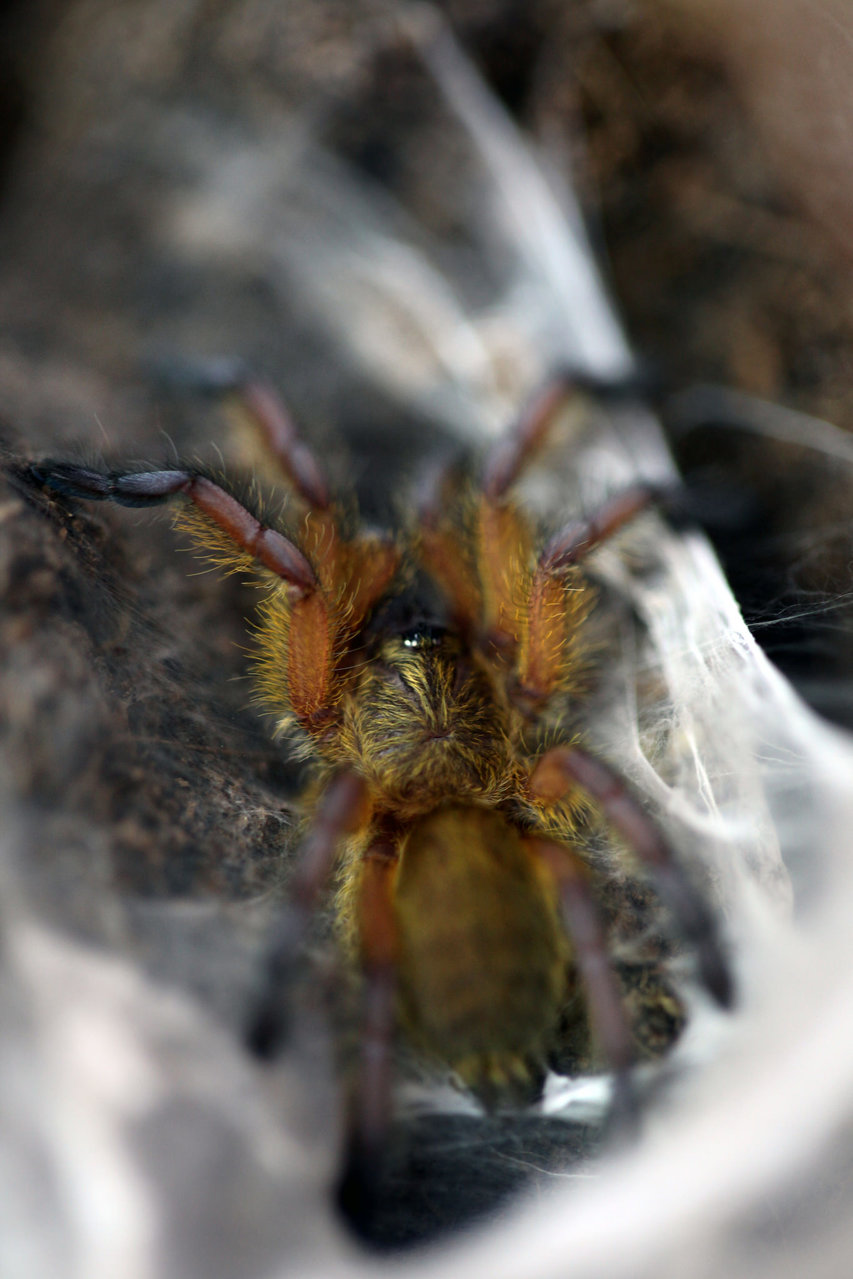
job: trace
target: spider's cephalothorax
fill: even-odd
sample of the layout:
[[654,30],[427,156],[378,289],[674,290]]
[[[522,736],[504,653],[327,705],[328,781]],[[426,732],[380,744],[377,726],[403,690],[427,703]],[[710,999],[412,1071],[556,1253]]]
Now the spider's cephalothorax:
[[[613,771],[570,739],[561,740],[555,707],[577,692],[591,595],[578,561],[650,504],[652,493],[641,488],[618,495],[591,519],[569,523],[541,546],[513,497],[514,484],[542,442],[570,386],[551,388],[487,457],[480,483],[464,488],[439,475],[423,494],[415,525],[396,537],[360,532],[347,536],[321,470],[266,389],[250,382],[238,388],[244,407],[262,429],[302,509],[287,531],[266,525],[217,481],[190,469],[103,472],[52,461],[30,467],[30,477],[57,493],[142,506],[183,495],[179,521],[209,558],[231,571],[255,571],[265,588],[257,630],[255,673],[259,699],[315,765],[303,851],[292,880],[289,922],[271,947],[266,991],[254,1026],[254,1046],[269,1053],[282,1033],[280,978],[336,863],[340,932],[364,977],[364,1051],[353,1111],[353,1148],[363,1152],[380,1144],[387,1119],[392,1039],[399,1023],[427,1055],[445,1064],[489,1102],[535,1093],[549,1060],[565,1060],[565,1043],[577,1032],[578,987],[582,988],[593,1038],[623,1084],[643,1028],[629,1026],[597,913],[595,877],[573,840],[578,799],[599,811],[648,869],[696,952],[703,980],[721,1004],[730,1001],[730,983],[712,917],[653,825]],[[439,602],[435,611],[400,604],[419,577]],[[664,983],[660,1001],[675,1035],[683,1014]]]
[[407,818],[423,814],[452,799],[493,805],[505,798],[512,783],[512,754],[504,709],[499,703],[499,693],[486,665],[467,649],[453,630],[424,625],[382,637],[376,652],[355,675],[351,693],[343,704],[340,747],[369,783],[377,803]]

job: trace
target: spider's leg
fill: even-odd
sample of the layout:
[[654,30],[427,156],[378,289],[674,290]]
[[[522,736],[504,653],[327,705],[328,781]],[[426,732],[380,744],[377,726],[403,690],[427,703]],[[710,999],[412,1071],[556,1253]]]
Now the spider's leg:
[[615,381],[571,370],[552,379],[529,404],[506,435],[494,445],[484,464],[476,516],[477,561],[484,602],[482,631],[486,640],[510,663],[516,660],[521,702],[542,703],[560,683],[565,664],[564,651],[566,592],[560,576],[587,551],[614,533],[660,495],[655,487],[637,488],[612,500],[588,521],[571,525],[555,536],[539,558],[531,581],[532,542],[529,527],[511,500],[510,491],[547,440],[571,398],[582,394],[605,401],[635,399],[643,395],[646,383],[639,370]]
[[[586,394],[606,398],[623,398],[641,393],[637,377],[628,377],[616,384],[577,372],[554,377],[531,401],[508,432],[492,448],[486,459],[473,511],[462,523],[452,516],[460,494],[453,491],[453,469],[444,465],[434,469],[420,493],[418,530],[421,560],[446,597],[454,621],[464,633],[477,635],[510,662],[521,641],[520,601],[533,553],[532,533],[529,524],[509,497],[510,490],[547,439],[567,402],[575,395]],[[562,586],[552,593],[562,596]]]
[[257,377],[248,377],[229,390],[226,405],[257,429],[267,449],[296,490],[314,511],[327,511],[331,505],[329,487],[322,467],[313,452],[301,438],[294,422],[284,403],[269,383]]
[[364,822],[367,802],[367,784],[352,771],[342,771],[333,777],[321,796],[310,828],[299,850],[297,867],[290,883],[289,899],[278,915],[271,929],[263,959],[259,993],[248,1024],[246,1043],[256,1055],[265,1059],[274,1057],[286,1035],[290,998],[290,985],[312,916],[327,884],[341,841]]
[[524,840],[525,847],[545,864],[557,884],[565,927],[573,946],[574,954],[586,991],[590,1022],[606,1059],[614,1071],[614,1118],[623,1127],[634,1127],[636,1123],[636,1102],[630,1076],[633,1057],[632,1037],[625,1014],[619,986],[608,958],[607,941],[589,885],[589,870],[581,858],[566,845],[540,837],[529,837]]
[[366,1228],[377,1198],[391,1118],[398,953],[398,932],[393,906],[393,886],[398,857],[394,838],[384,834],[373,840],[363,854],[359,890],[358,913],[361,961],[364,979],[362,1023],[356,1074],[350,1100],[345,1157],[337,1194],[341,1208],[356,1228]]
[[542,575],[558,575],[575,565],[598,546],[612,537],[637,516],[654,504],[665,500],[680,489],[673,485],[640,484],[629,488],[616,494],[586,518],[568,523],[549,540],[539,558],[538,569]]
[[566,573],[583,555],[610,536],[662,495],[654,486],[637,487],[614,498],[588,520],[569,525],[550,541],[530,571],[534,553],[531,526],[506,493],[535,453],[572,386],[566,383],[547,389],[520,424],[495,450],[487,462],[476,514],[477,563],[483,598],[482,631],[489,644],[517,666],[517,681],[523,699],[534,705],[545,701],[561,682],[565,664],[565,640],[569,609],[566,588]]
[[418,498],[417,553],[423,565],[443,593],[453,625],[470,640],[483,640],[498,653],[510,658],[517,642],[515,622],[517,608],[512,594],[517,577],[524,572],[533,540],[525,520],[510,501],[491,499],[481,492],[472,510],[456,481],[452,468],[441,463],[428,474]]
[[281,585],[268,602],[267,618],[287,641],[283,654],[272,644],[269,678],[263,687],[270,703],[287,707],[309,734],[325,733],[333,722],[340,681],[339,661],[349,641],[397,571],[399,552],[392,541],[368,533],[348,544],[329,531],[326,512],[319,512],[319,524],[308,515],[303,530],[304,551],[280,531],[263,524],[252,512],[217,482],[195,471],[187,469],[103,473],[74,464],[46,461],[29,467],[33,480],[56,492],[72,497],[111,501],[128,506],[149,506],[182,496],[190,500],[203,519],[189,530],[204,550],[230,570],[260,566],[278,579]]
[[544,444],[560,413],[577,389],[576,382],[570,377],[556,377],[543,387],[525,407],[507,432],[492,446],[484,465],[481,484],[482,491],[490,501],[495,502],[504,497],[538,450]]
[[284,475],[310,508],[318,512],[327,510],[332,506],[328,483],[321,464],[300,435],[297,426],[282,399],[268,382],[256,374],[240,359],[221,358],[195,362],[171,363],[160,371],[162,380],[181,391],[210,396],[221,400],[225,408],[258,432],[267,450]]
[[543,445],[559,418],[561,411],[576,395],[587,395],[602,401],[620,401],[641,397],[647,389],[645,380],[639,372],[628,374],[619,380],[607,379],[578,370],[568,370],[552,377],[522,410],[519,416],[503,437],[494,444],[485,461],[481,485],[484,495],[493,503],[504,498]]
[[550,539],[540,554],[529,580],[525,609],[521,620],[515,686],[510,693],[520,710],[537,711],[557,689],[563,687],[568,644],[575,633],[574,619],[570,616],[573,604],[579,604],[574,588],[575,567],[587,554],[620,531],[624,526],[653,504],[665,501],[679,491],[676,486],[638,485],[618,493],[587,518],[569,523]]
[[327,594],[342,600],[337,611],[342,618],[346,614],[349,633],[358,629],[366,614],[384,591],[397,568],[400,556],[390,539],[366,530],[345,541],[341,533],[339,508],[332,499],[328,481],[320,461],[303,439],[286,405],[273,386],[239,362],[226,362],[220,375],[218,389],[226,407],[239,419],[247,421],[260,435],[267,450],[308,508],[301,539],[303,548],[316,566],[319,579]]
[[471,638],[479,632],[482,606],[481,592],[475,565],[464,532],[455,516],[460,503],[460,477],[453,463],[443,459],[427,470],[416,496],[417,521],[416,532],[418,558],[442,591],[452,622],[464,636]]
[[387,571],[392,562],[395,570],[398,556],[387,540],[365,531],[346,541],[340,529],[340,510],[331,497],[328,480],[318,458],[305,442],[284,402],[270,383],[253,373],[241,360],[228,358],[168,367],[168,380],[181,388],[218,397],[231,415],[260,435],[268,453],[307,508],[300,537],[300,546],[315,566],[321,585],[329,596],[347,597],[340,610],[356,627],[388,583]]
[[100,472],[74,464],[48,461],[31,465],[30,473],[37,482],[62,495],[93,500],[110,500],[121,505],[136,507],[154,505],[182,495],[190,499],[199,510],[231,540],[236,548],[287,583],[291,597],[296,600],[309,596],[316,589],[317,579],[309,561],[290,540],[278,531],[263,525],[245,506],[218,484],[205,476],[188,469],[155,470],[143,472]]
[[606,764],[577,747],[559,746],[546,751],[536,763],[529,780],[531,796],[547,804],[558,802],[573,786],[579,786],[598,802],[605,817],[653,875],[657,888],[682,930],[695,947],[703,983],[720,1007],[731,1007],[734,995],[731,973],[722,949],[714,916],[677,861],[660,831],[629,792],[621,778]]

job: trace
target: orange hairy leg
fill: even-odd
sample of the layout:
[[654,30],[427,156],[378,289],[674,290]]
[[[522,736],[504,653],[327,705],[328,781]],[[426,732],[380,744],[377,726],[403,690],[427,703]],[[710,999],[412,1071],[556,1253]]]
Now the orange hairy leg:
[[[359,579],[361,566],[357,552],[341,538],[329,484],[319,460],[302,438],[287,407],[273,387],[237,359],[218,359],[170,370],[170,380],[195,393],[210,395],[222,401],[227,413],[241,423],[247,424],[260,439],[268,456],[308,511],[300,535],[301,548],[315,567],[323,590],[333,595],[354,577]],[[311,648],[319,640],[317,603],[298,624],[306,633]],[[362,608],[359,601],[348,600],[347,611],[359,620],[373,601],[369,598]],[[374,540],[363,535],[356,542],[374,559]],[[301,663],[301,674],[308,668]]]
[[[241,421],[246,421],[260,436],[266,450],[309,511],[303,530],[303,548],[317,567],[323,586],[332,592],[353,573],[355,567],[340,534],[327,480],[318,460],[302,439],[287,408],[275,390],[268,383],[237,364],[229,380],[222,377],[218,389],[227,410]],[[317,635],[309,621],[305,629],[312,643]]]
[[291,714],[308,733],[323,734],[333,720],[341,676],[338,665],[369,610],[386,590],[397,569],[400,554],[393,542],[367,534],[347,544],[340,539],[331,513],[323,511],[306,515],[303,533],[305,552],[281,532],[262,523],[251,511],[214,480],[189,469],[102,473],[75,464],[47,462],[29,468],[34,478],[56,492],[68,496],[110,501],[133,507],[153,505],[179,495],[189,499],[203,520],[200,525],[188,520],[189,532],[227,569],[260,566],[282,583],[271,610],[272,622],[287,642],[283,655],[274,647],[273,658],[284,686],[283,698]]
[[486,460],[482,480],[482,490],[489,501],[496,502],[503,498],[545,442],[561,411],[575,392],[580,389],[578,382],[570,376],[556,378],[547,384],[524,409],[506,435],[495,444]]
[[615,400],[636,395],[641,385],[638,375],[628,375],[621,383],[603,382],[593,376],[567,373],[548,382],[525,409],[505,437],[494,445],[484,464],[476,520],[479,571],[485,599],[483,630],[500,653],[516,659],[516,700],[530,709],[543,704],[564,681],[568,629],[576,628],[585,616],[586,608],[574,608],[566,589],[565,572],[580,558],[612,535],[661,495],[653,487],[638,487],[611,500],[589,519],[569,525],[549,542],[530,574],[532,538],[526,521],[507,498],[511,489],[545,443],[571,397],[586,393]]
[[541,553],[529,580],[516,586],[517,593],[525,586],[525,606],[520,618],[516,686],[513,690],[513,699],[529,711],[543,705],[556,689],[564,686],[567,644],[586,612],[573,584],[573,569],[587,554],[620,531],[623,527],[663,496],[663,490],[652,486],[635,486],[616,495],[586,519],[571,522],[551,538]]
[[517,509],[508,502],[494,502],[484,496],[479,501],[476,517],[476,541],[478,568],[483,594],[482,632],[485,640],[507,659],[511,659],[517,649],[521,634],[524,604],[523,588],[532,551],[532,533],[528,523]]
[[[418,536],[421,562],[443,591],[453,620],[464,633],[484,640],[510,663],[518,652],[518,684],[524,700],[540,704],[558,687],[564,673],[566,614],[574,627],[584,618],[567,603],[564,576],[567,569],[663,495],[654,486],[638,487],[616,496],[586,521],[574,522],[553,537],[541,554],[531,578],[533,536],[528,521],[507,495],[547,439],[571,397],[584,393],[620,398],[636,394],[641,382],[634,376],[617,385],[585,375],[565,375],[554,378],[536,395],[507,434],[493,446],[485,461],[472,519],[461,523],[447,516],[460,501],[451,466],[441,464],[431,472],[422,488],[419,506]],[[468,543],[473,545],[474,560],[467,559]]]
[[275,575],[285,586],[285,599],[290,616],[287,673],[290,706],[296,718],[310,730],[325,718],[331,695],[330,685],[334,674],[333,625],[328,602],[320,590],[317,574],[306,556],[287,536],[263,524],[245,506],[214,481],[188,470],[172,470],[103,474],[70,464],[47,463],[33,471],[51,488],[69,496],[114,501],[124,505],[140,506],[158,503],[179,494],[190,499],[199,512],[223,535],[236,552],[244,552],[250,560]]
[[483,585],[484,609],[482,628],[487,638],[499,652],[512,657],[522,637],[524,600],[521,588],[532,550],[532,536],[529,526],[520,513],[506,498],[509,490],[546,440],[561,411],[577,387],[571,378],[558,378],[546,386],[523,412],[505,437],[494,446],[485,462],[476,515],[476,542],[479,574]]
[[492,498],[482,492],[475,496],[472,509],[466,509],[462,494],[443,491],[451,487],[452,476],[442,467],[432,475],[419,503],[418,544],[420,561],[442,591],[452,622],[464,636],[485,642],[507,662],[512,660],[521,637],[525,584],[533,551],[533,535],[527,519],[510,501]]
[[628,790],[622,780],[609,766],[577,747],[556,746],[540,757],[530,776],[529,787],[532,797],[547,804],[555,804],[574,787],[579,787],[598,803],[604,816],[652,874],[661,896],[668,904],[683,931],[696,948],[702,981],[719,1006],[730,1008],[733,996],[731,977],[720,944],[714,918],[673,855],[664,837]]
[[[533,567],[533,533],[528,521],[507,494],[545,443],[571,396],[586,392],[622,397],[637,393],[637,379],[626,379],[624,385],[601,387],[595,378],[568,375],[554,379],[531,402],[505,437],[495,444],[486,459],[467,538],[458,524],[441,516],[448,508],[445,491],[451,479],[446,468],[438,470],[431,479],[420,507],[419,533],[422,562],[441,587],[453,615],[468,634],[478,635],[508,663],[516,663],[519,700],[533,706],[543,703],[562,682],[566,667],[566,635],[582,621],[587,609],[567,596],[565,571],[662,495],[653,486],[635,488],[612,499],[589,519],[571,524],[552,538]],[[466,562],[466,541],[473,544],[474,563]]]
[[526,521],[507,500],[507,494],[546,441],[561,412],[573,396],[582,392],[624,394],[634,388],[634,382],[619,388],[586,375],[567,374],[553,378],[533,398],[507,433],[494,445],[485,460],[474,519],[473,536],[477,565],[465,563],[462,530],[442,517],[452,503],[447,500],[452,478],[450,467],[440,466],[428,476],[419,505],[419,536],[422,562],[442,589],[454,617],[471,632],[484,632],[498,650],[511,651],[519,641],[518,601],[515,586],[532,546],[532,536]]
[[565,579],[542,571],[539,567],[526,580],[526,606],[519,625],[519,646],[516,667],[516,679],[511,694],[517,707],[532,710],[544,704],[556,689],[565,686],[567,649],[576,637],[577,624],[584,620],[589,606],[589,593],[581,589],[573,594]]
[[670,495],[671,490],[650,485],[634,487],[617,494],[586,519],[571,522],[553,536],[540,554],[532,573],[521,571],[509,586],[509,592],[517,601],[517,638],[516,683],[511,693],[517,705],[529,712],[543,705],[556,690],[565,687],[567,652],[579,625],[584,620],[589,602],[573,572],[574,568],[588,554],[617,533],[643,511]]
[[419,560],[441,590],[451,623],[469,640],[478,634],[481,622],[482,594],[475,564],[467,552],[467,540],[457,522],[447,514],[460,504],[459,477],[451,465],[441,463],[431,469],[421,486],[416,505],[418,513],[417,538]]

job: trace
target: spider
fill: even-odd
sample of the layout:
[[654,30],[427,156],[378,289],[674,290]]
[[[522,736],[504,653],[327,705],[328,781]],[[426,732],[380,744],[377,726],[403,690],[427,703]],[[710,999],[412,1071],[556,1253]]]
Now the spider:
[[[733,990],[712,914],[676,861],[663,836],[616,773],[565,730],[561,708],[577,694],[593,591],[581,565],[586,556],[661,496],[648,487],[620,493],[589,519],[567,523],[540,547],[533,522],[514,495],[516,483],[543,445],[569,395],[603,389],[579,378],[555,378],[486,455],[476,481],[439,466],[422,486],[411,526],[393,535],[348,528],[320,465],[267,385],[238,373],[221,384],[259,429],[293,494],[292,516],[280,527],[236,498],[225,483],[195,468],[99,470],[52,459],[30,465],[28,478],[54,494],[144,507],[182,497],[176,520],[208,558],[229,572],[253,572],[262,582],[254,675],[259,696],[300,755],[315,765],[306,795],[307,825],[288,897],[266,956],[265,987],[251,1027],[251,1044],[260,1055],[273,1055],[285,1031],[288,976],[312,915],[334,878],[339,935],[364,975],[361,1049],[350,1119],[350,1167],[367,1168],[379,1157],[389,1122],[393,1046],[398,1026],[422,1055],[440,1062],[488,1105],[536,1096],[570,1029],[578,984],[583,988],[589,1024],[624,1101],[636,1046],[596,905],[596,875],[574,840],[583,808],[595,808],[651,873],[657,891],[695,948],[702,980],[719,1005],[730,1005]],[[676,1029],[683,1017],[676,1001],[671,1015]]]

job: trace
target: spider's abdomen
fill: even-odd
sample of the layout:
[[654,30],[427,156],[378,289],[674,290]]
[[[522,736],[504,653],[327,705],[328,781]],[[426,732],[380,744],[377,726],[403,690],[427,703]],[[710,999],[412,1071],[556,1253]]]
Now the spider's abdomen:
[[448,806],[439,809],[415,825],[402,851],[395,896],[400,945],[400,981],[402,1013],[412,1039],[428,1054],[445,1062],[487,1102],[514,1095],[534,1094],[565,996],[568,942],[560,925],[553,888],[526,850],[517,831],[499,813],[472,806]]

